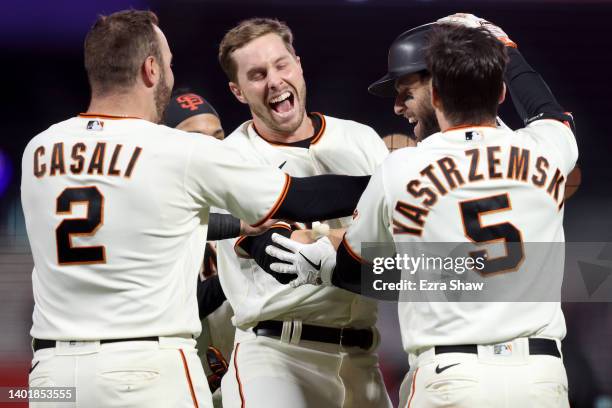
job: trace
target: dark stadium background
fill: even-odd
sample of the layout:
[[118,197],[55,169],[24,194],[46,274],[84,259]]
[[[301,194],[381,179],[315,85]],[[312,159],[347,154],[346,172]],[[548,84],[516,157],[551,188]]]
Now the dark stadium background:
[[[50,125],[87,109],[88,88],[82,62],[82,40],[97,15],[130,7],[156,10],[174,55],[175,86],[190,86],[210,100],[220,114],[227,134],[248,117],[248,110],[231,96],[216,57],[218,44],[226,30],[241,19],[256,16],[276,17],[287,22],[294,32],[296,52],[301,56],[308,88],[308,109],[372,125],[381,134],[407,130],[407,122],[392,115],[392,101],[373,97],[366,92],[367,85],[385,73],[387,46],[403,31],[454,12],[472,12],[501,25],[517,44],[530,63],[542,74],[561,103],[576,116],[583,182],[577,194],[566,203],[566,236],[569,241],[590,242],[612,242],[611,151],[610,102],[612,63],[611,30],[612,2],[596,1],[437,1],[433,0],[233,1],[192,0],[188,1],[103,0],[87,1],[26,1],[0,5],[0,45],[3,59],[0,152],[0,358],[0,386],[26,384],[30,354],[28,342],[32,308],[31,261],[19,200],[20,156],[29,139]],[[568,328],[564,349],[573,407],[612,407],[612,303],[564,304]],[[381,349],[381,363],[391,397],[397,401],[397,387],[406,368],[406,357],[400,346],[395,305],[383,304],[380,325],[385,344]],[[501,115],[513,128],[521,125],[509,100],[502,106]]]

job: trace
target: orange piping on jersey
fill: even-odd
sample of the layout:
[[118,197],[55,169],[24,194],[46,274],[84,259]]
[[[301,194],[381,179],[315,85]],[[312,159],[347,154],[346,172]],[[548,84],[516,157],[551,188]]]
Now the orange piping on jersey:
[[415,389],[416,377],[419,369],[418,367],[415,371],[412,382],[410,394],[410,397],[407,404],[407,408],[410,408],[411,403],[415,393]]
[[[324,133],[326,126],[326,121],[324,116],[320,113],[316,112],[312,112],[313,115],[317,115],[321,120],[321,126],[319,130],[315,136],[311,139],[310,145],[313,145],[319,141]],[[295,143],[301,142],[299,141],[289,143],[285,143],[273,141],[269,140],[260,133],[256,128],[254,123],[252,122],[253,128],[258,136],[262,139],[269,144],[276,146],[291,146]]]
[[249,236],[243,236],[239,237],[235,244],[234,243],[234,248],[241,246],[239,245]]
[[317,134],[312,140],[310,144],[313,145],[317,143],[322,137],[325,131],[326,127],[326,122],[325,118],[322,114],[317,112],[313,112],[313,114],[319,116],[321,120],[321,128],[320,128],[318,133]]
[[288,225],[280,223],[275,223],[269,228],[283,228],[292,231],[292,228]]
[[261,220],[251,226],[257,227],[263,224],[275,214],[278,209],[282,204],[288,192],[291,181],[291,177],[287,174],[285,174],[285,183],[280,195],[274,205],[268,213]]
[[236,375],[237,384],[238,384],[239,393],[241,401],[241,408],[245,408],[245,400],[243,391],[243,387],[240,379],[237,360],[237,354],[239,349],[240,343],[237,343],[234,352],[234,367]]
[[366,264],[367,262],[366,260],[362,258],[354,251],[346,240],[346,234],[345,234],[342,239],[341,244],[346,248],[348,253],[352,257],[357,261],[362,264]]
[[77,116],[83,118],[100,118],[112,120],[133,119],[141,119],[143,118],[132,116],[125,116],[111,115],[92,113],[81,113]]
[[179,350],[183,364],[185,370],[185,374],[187,379],[189,388],[194,406],[197,408],[199,407],[194,390],[189,370],[186,359],[184,353],[182,349],[179,349]]
[[467,124],[469,125],[460,125],[451,127],[443,131],[442,133],[445,133],[449,131],[457,130],[467,128],[496,128],[495,126],[483,125],[471,125]]

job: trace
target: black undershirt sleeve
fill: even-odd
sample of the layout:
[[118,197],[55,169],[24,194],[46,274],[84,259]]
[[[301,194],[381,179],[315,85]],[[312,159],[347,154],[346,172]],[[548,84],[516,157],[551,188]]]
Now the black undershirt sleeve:
[[345,241],[343,239],[337,250],[336,263],[331,280],[333,285],[351,292],[358,294],[362,294],[362,288],[361,263],[352,256],[350,254],[345,245]]
[[240,234],[240,219],[228,214],[210,213],[208,226],[207,241],[212,241],[221,240],[238,237]]
[[520,52],[516,49],[511,47],[507,47],[507,51],[510,58],[505,71],[504,78],[517,112],[525,124],[541,119],[554,119],[567,123],[575,135],[575,128],[571,114],[567,113],[558,102],[545,82],[539,74],[529,65]]
[[270,217],[300,222],[310,222],[327,220],[352,215],[361,195],[369,182],[370,176],[321,175],[310,177],[292,177],[286,196],[281,205]]
[[197,289],[197,297],[199,313],[199,318],[202,319],[206,317],[220,307],[226,299],[226,297],[221,286],[218,275],[214,275],[204,280],[198,278]]

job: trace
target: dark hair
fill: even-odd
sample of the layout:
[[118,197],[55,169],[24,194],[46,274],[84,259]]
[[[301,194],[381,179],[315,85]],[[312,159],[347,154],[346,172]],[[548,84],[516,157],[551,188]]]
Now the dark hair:
[[295,51],[293,47],[293,35],[288,26],[284,23],[275,19],[265,18],[253,18],[243,21],[226,33],[221,42],[219,47],[218,60],[223,70],[231,81],[236,82],[236,78],[237,68],[231,54],[257,38],[271,33],[276,34],[281,37],[288,51],[295,56]]
[[126,10],[106,16],[100,16],[89,31],[86,37],[84,47],[85,67],[93,94],[106,94],[111,92],[128,88],[135,84],[140,68],[147,57],[152,56],[161,63],[161,53],[159,41],[153,27],[158,25],[158,18],[152,11]]
[[457,25],[440,25],[432,30],[426,52],[428,69],[432,76],[432,87],[438,96],[445,116],[451,125],[466,124],[479,124],[496,116],[500,96],[503,90],[503,75],[508,58],[504,45],[484,28],[473,28]]

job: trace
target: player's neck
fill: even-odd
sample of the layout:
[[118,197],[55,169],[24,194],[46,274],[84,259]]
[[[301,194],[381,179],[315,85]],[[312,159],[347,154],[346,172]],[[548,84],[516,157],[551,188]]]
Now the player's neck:
[[298,128],[293,132],[289,133],[285,132],[280,132],[269,128],[261,121],[254,117],[254,124],[257,131],[263,138],[270,142],[287,143],[295,143],[312,137],[314,133],[314,126],[310,117],[306,113],[302,122]]
[[87,112],[91,114],[100,114],[123,117],[135,117],[154,122],[156,121],[156,114],[153,109],[149,105],[146,98],[135,93],[124,93],[120,94],[110,94],[102,96],[92,96]]
[[440,129],[443,132],[457,128],[468,127],[496,127],[496,122],[495,118],[484,120],[471,122],[461,123],[453,123],[449,122],[446,118],[440,111],[436,111],[436,114]]

